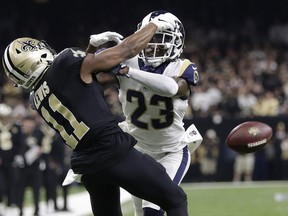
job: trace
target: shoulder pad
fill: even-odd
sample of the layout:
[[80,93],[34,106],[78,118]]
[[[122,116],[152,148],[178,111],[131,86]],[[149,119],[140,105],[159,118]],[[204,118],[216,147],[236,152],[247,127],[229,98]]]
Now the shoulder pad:
[[199,80],[199,76],[196,64],[194,63],[193,63],[187,59],[186,58],[183,62],[182,67],[181,65],[180,72],[179,77],[180,77],[186,80],[189,84],[194,86],[197,85],[197,84]]
[[61,51],[56,57],[53,62],[55,62],[59,63],[63,67],[70,65],[74,63],[82,60],[86,55],[86,53],[82,50],[80,48],[74,47],[72,48],[67,48]]

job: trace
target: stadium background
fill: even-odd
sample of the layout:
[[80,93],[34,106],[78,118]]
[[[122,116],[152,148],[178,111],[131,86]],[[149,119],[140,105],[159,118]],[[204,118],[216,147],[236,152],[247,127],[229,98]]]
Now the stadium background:
[[[214,181],[231,181],[233,173],[233,164],[236,154],[225,147],[225,137],[232,128],[244,120],[259,119],[270,124],[275,132],[277,123],[282,122],[287,123],[288,104],[287,100],[288,94],[287,86],[288,79],[284,80],[287,71],[288,19],[288,1],[284,0],[265,1],[257,0],[226,0],[212,1],[206,0],[196,1],[172,0],[120,1],[64,0],[12,0],[1,2],[0,25],[0,51],[1,55],[9,42],[17,37],[28,36],[44,39],[58,52],[67,47],[73,46],[86,47],[90,34],[109,30],[116,31],[126,36],[134,32],[137,25],[145,15],[154,10],[164,9],[173,13],[183,22],[187,35],[186,48],[183,56],[196,62],[202,77],[209,77],[203,88],[197,89],[197,93],[206,91],[211,86],[219,87],[219,80],[224,80],[224,84],[230,78],[226,76],[225,70],[230,67],[239,75],[240,63],[253,54],[258,55],[258,60],[267,64],[271,59],[276,64],[276,68],[269,69],[261,67],[259,63],[246,70],[257,71],[253,74],[256,84],[261,84],[262,92],[252,92],[257,98],[262,97],[266,91],[272,92],[272,97],[279,103],[274,113],[257,113],[251,109],[248,113],[236,104],[238,93],[232,89],[219,88],[222,100],[206,109],[198,110],[191,104],[191,109],[188,113],[185,122],[187,126],[192,122],[198,125],[200,131],[205,134],[208,129],[214,129],[220,138],[218,166]],[[272,145],[272,152],[259,151],[258,162],[255,167],[254,180],[282,180],[288,178],[284,168],[288,160],[281,159],[281,151],[280,146]],[[17,94],[25,102],[27,98],[27,91],[12,89],[2,72],[0,78],[0,100],[5,101],[7,97]],[[191,166],[185,181],[202,181],[197,163]],[[121,116],[115,95],[115,91],[111,90],[107,95],[107,99],[114,111]],[[259,70],[254,69],[259,66]],[[0,70],[3,71],[1,64]]]

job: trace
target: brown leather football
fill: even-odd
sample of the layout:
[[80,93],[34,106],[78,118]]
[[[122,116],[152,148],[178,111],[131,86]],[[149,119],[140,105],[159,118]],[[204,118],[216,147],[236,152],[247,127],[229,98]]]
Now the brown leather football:
[[227,146],[237,152],[242,154],[247,153],[253,153],[267,145],[269,142],[273,134],[272,128],[268,125],[264,123],[256,121],[247,121],[235,127],[229,134],[226,139],[226,142]]

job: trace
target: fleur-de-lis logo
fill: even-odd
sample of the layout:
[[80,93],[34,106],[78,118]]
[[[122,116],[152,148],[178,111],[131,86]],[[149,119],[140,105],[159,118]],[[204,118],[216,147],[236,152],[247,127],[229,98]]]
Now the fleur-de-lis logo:
[[248,133],[254,136],[257,136],[259,133],[259,129],[256,127],[251,127],[248,129]]
[[37,51],[38,49],[38,48],[34,41],[30,40],[28,40],[24,42],[21,42],[22,45],[21,48],[23,51]]

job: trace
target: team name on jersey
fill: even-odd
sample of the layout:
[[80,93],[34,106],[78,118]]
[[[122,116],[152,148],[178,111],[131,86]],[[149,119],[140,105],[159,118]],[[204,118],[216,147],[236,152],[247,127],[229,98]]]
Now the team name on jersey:
[[39,88],[34,92],[34,96],[33,101],[36,108],[38,109],[42,101],[49,95],[50,91],[50,89],[46,81],[44,81],[43,84],[41,84]]

